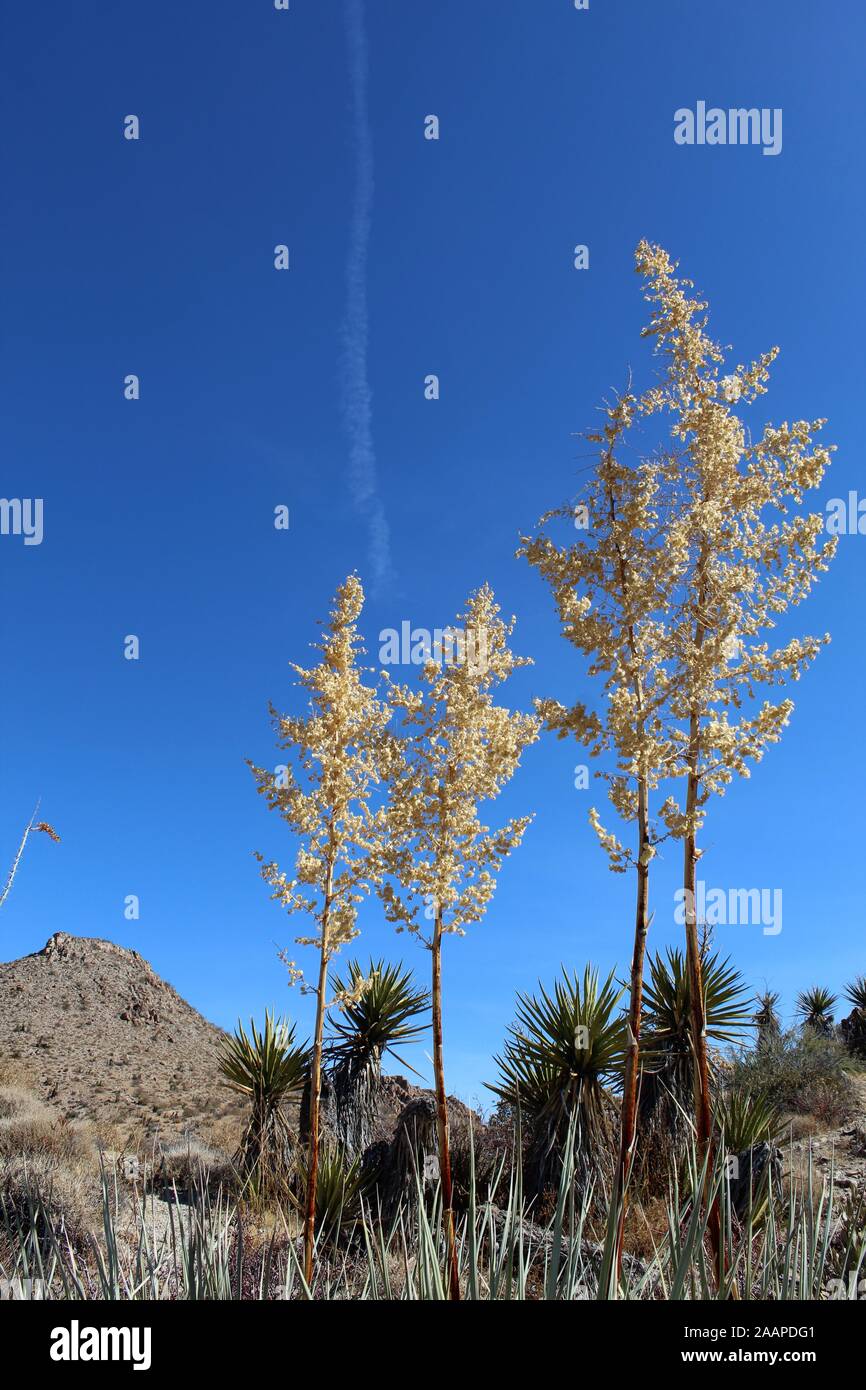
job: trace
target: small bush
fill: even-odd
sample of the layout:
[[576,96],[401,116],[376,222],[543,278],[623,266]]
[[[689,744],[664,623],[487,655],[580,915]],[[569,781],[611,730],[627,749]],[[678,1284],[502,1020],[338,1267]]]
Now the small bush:
[[796,1115],[809,1115],[825,1127],[836,1127],[848,1118],[856,1104],[856,1091],[848,1070],[849,1061],[845,1049],[835,1039],[821,1036],[810,1028],[801,1032],[794,1030],[766,1043],[759,1049],[745,1052],[734,1062],[730,1076],[731,1088],[752,1095],[760,1095],[780,1110]]

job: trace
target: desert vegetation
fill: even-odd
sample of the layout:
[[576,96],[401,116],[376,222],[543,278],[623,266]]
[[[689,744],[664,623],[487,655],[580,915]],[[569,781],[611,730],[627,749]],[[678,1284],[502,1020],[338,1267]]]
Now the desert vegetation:
[[[636,1162],[629,1169],[624,1201],[617,1178],[627,1019],[623,986],[589,968],[520,997],[491,1080],[492,1111],[475,1115],[451,1100],[451,1221],[441,1197],[436,1096],[367,1065],[371,1033],[375,1050],[430,1024],[429,997],[402,966],[350,960],[346,982],[368,971],[385,981],[385,1002],[326,1023],[312,1282],[305,1277],[311,1052],[280,1019],[238,1030],[220,1049],[226,1084],[248,1098],[234,1144],[191,1134],[144,1149],[88,1122],[67,1122],[36,1099],[26,1076],[7,1067],[0,1083],[0,1277],[24,1298],[34,1281],[59,1298],[430,1299],[453,1297],[454,1253],[458,1295],[468,1299],[830,1298],[859,1279],[866,1260],[866,1074],[837,1029],[830,1038],[800,1024],[767,1042],[759,1037],[743,980],[710,953],[705,960],[710,1038],[737,1037],[734,1048],[709,1047],[714,1127],[713,1157],[700,1157],[690,1112],[695,1064],[688,1047],[688,976],[681,953],[650,958]],[[713,1262],[709,1215],[716,1205],[726,1254],[722,1281]]]
[[[578,496],[550,510],[517,550],[549,587],[562,634],[596,684],[597,700],[568,706],[542,696],[528,713],[503,703],[503,687],[530,659],[511,650],[516,620],[504,618],[487,583],[470,594],[457,622],[464,641],[427,654],[413,686],[364,666],[362,581],[351,574],[338,587],[313,666],[293,666],[304,711],[270,715],[283,762],[275,772],[251,762],[256,788],[287,829],[292,871],[257,856],[276,906],[311,923],[297,940],[316,960],[310,983],[289,949],[280,952],[291,983],[315,997],[313,1037],[270,1015],[218,1042],[218,1074],[246,1109],[231,1146],[201,1132],[133,1153],[86,1127],[56,1120],[14,1080],[0,1092],[0,1274],[11,1283],[36,1278],[64,1297],[541,1299],[826,1298],[865,1266],[866,984],[861,976],[846,988],[849,1016],[836,1019],[837,997],[818,983],[803,986],[794,1027],[784,1028],[769,984],[756,995],[696,911],[696,871],[706,819],[735,777],[747,777],[790,722],[793,701],[766,695],[805,674],[828,637],[799,636],[771,646],[778,620],[805,599],[833,556],[820,515],[801,508],[831,462],[818,419],[748,430],[741,415],[765,394],[776,349],[725,372],[725,352],[708,334],[706,308],[663,249],[643,241],[635,251],[658,373],[642,394],[629,385],[602,406],[602,426],[586,436],[596,460]],[[604,976],[588,961],[521,991],[491,1070],[489,1114],[473,1113],[448,1096],[442,999],[460,951],[443,950],[485,917],[504,861],[518,851],[533,815],[497,816],[496,798],[518,775],[524,751],[546,733],[587,747],[617,820],[612,830],[594,807],[589,820],[613,872],[634,874],[634,918],[622,932],[629,968]],[[681,852],[685,934],[681,946],[653,948],[653,861],[667,841]],[[367,900],[426,954],[426,963],[341,957],[359,938],[359,905]],[[433,1092],[385,1074],[384,1061],[430,1030]],[[62,1191],[74,1174],[75,1203]]]

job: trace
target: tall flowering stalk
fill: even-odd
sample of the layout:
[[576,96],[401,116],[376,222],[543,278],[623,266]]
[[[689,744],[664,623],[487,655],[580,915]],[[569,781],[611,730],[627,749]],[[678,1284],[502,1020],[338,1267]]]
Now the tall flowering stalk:
[[[702,1151],[711,1148],[712,1121],[700,948],[695,906],[697,839],[710,797],[723,793],[735,774],[747,776],[768,745],[779,740],[794,707],[790,699],[757,702],[758,689],[798,679],[829,637],[793,638],[774,650],[761,638],[789,608],[803,600],[833,555],[836,541],[822,542],[823,515],[796,512],[806,493],[821,484],[832,450],[813,441],[824,420],[767,425],[756,440],[747,434],[737,411],[764,394],[777,348],[723,376],[724,350],[706,334],[706,303],[690,296],[692,282],[679,277],[666,251],[643,241],[636,250],[636,266],[653,313],[644,335],[651,337],[665,364],[662,380],[641,398],[639,409],[645,419],[661,414],[671,416],[670,437],[679,463],[677,500],[667,528],[666,543],[682,570],[681,594],[671,627],[674,637],[669,656],[674,675],[670,705],[686,753],[684,806],[669,798],[663,813],[669,831],[683,839],[685,919],[696,1061],[696,1129]],[[711,1213],[710,1232],[721,1263],[718,1208]]]
[[60,842],[60,837],[52,827],[46,822],[35,822],[40,803],[37,802],[33,815],[25,827],[16,853],[10,868],[4,885],[0,893],[0,907],[4,903],[10,892],[28,839],[31,833],[38,832],[46,833],[54,842]]
[[[371,865],[381,852],[381,820],[369,806],[379,776],[389,709],[363,681],[358,659],[363,650],[356,625],[365,600],[358,577],[349,576],[338,590],[319,650],[323,660],[310,670],[293,664],[299,685],[309,696],[309,713],[301,716],[280,715],[270,706],[280,748],[293,754],[294,763],[272,772],[250,764],[260,791],[301,842],[292,879],[258,855],[262,876],[272,889],[272,897],[290,911],[307,913],[314,925],[313,935],[297,937],[298,944],[313,946],[319,953],[315,1027],[311,1061],[309,1138],[304,1231],[304,1268],[307,1287],[312,1288],[315,1233],[323,1043],[329,965],[338,950],[357,936],[357,906],[370,889]],[[292,962],[288,962],[293,979],[301,975]]]
[[[635,849],[630,849],[602,825],[596,808],[590,810],[590,819],[614,873],[635,869],[636,898],[617,1181],[621,1212],[617,1243],[617,1266],[621,1259],[627,1178],[634,1158],[644,964],[649,924],[649,875],[658,840],[650,815],[650,795],[677,765],[678,749],[665,721],[670,682],[666,662],[669,645],[668,613],[678,578],[677,563],[665,544],[671,489],[676,476],[676,462],[662,452],[636,464],[621,462],[620,453],[633,424],[637,399],[628,391],[606,409],[603,429],[586,437],[600,448],[599,460],[577,506],[559,509],[543,518],[538,536],[523,538],[519,552],[537,569],[551,589],[564,637],[588,660],[588,674],[601,678],[604,698],[597,713],[580,701],[569,708],[550,698],[535,702],[546,728],[561,738],[573,736],[595,756],[613,752],[616,771],[595,774],[607,780],[609,797],[619,817],[635,826]],[[570,545],[557,544],[548,533],[549,522],[572,517],[577,533]]]
[[[449,1294],[455,1300],[460,1297],[451,1176],[448,1114],[444,1074],[442,1015],[442,946],[445,935],[460,935],[483,916],[492,897],[500,864],[520,842],[532,817],[515,818],[493,831],[479,817],[479,804],[496,797],[515,772],[523,749],[538,737],[539,719],[494,704],[493,692],[517,668],[531,663],[513,654],[508,645],[515,623],[502,621],[491,589],[486,585],[471,596],[459,621],[465,625],[464,660],[448,663],[431,660],[423,667],[419,691],[390,682],[390,703],[401,718],[389,776],[389,798],[385,816],[382,897],[388,919],[418,936],[431,953],[433,1047],[438,1141]],[[433,921],[429,936],[424,922]]]

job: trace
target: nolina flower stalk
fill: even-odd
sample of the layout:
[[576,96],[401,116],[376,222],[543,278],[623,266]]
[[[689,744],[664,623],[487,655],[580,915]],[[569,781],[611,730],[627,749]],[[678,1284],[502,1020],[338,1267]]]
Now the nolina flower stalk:
[[[665,544],[670,492],[676,477],[675,462],[661,453],[635,465],[622,463],[619,455],[636,415],[637,399],[627,391],[606,408],[603,429],[586,437],[600,449],[599,460],[577,506],[562,508],[543,517],[537,537],[523,537],[519,551],[539,572],[552,591],[564,637],[588,660],[589,675],[601,677],[604,696],[599,714],[580,702],[568,708],[549,698],[535,702],[546,728],[561,738],[573,736],[595,756],[614,752],[615,772],[595,774],[607,780],[609,797],[619,817],[635,826],[635,846],[631,850],[603,826],[594,806],[589,817],[614,873],[635,869],[636,902],[616,1190],[621,1197],[616,1266],[621,1260],[627,1178],[634,1158],[644,963],[649,925],[649,874],[659,837],[651,819],[650,796],[677,765],[677,747],[666,722],[669,687],[666,659],[669,642],[667,616],[677,582],[678,569]],[[551,520],[574,520],[574,537],[569,545],[557,545],[547,531]]]
[[[791,700],[757,702],[757,690],[798,679],[829,637],[793,638],[773,651],[762,637],[788,609],[805,598],[834,553],[836,541],[822,542],[823,515],[796,512],[806,493],[821,484],[832,450],[813,441],[824,420],[769,425],[753,440],[736,413],[765,393],[776,348],[722,376],[725,351],[706,334],[706,303],[691,297],[692,282],[679,277],[666,251],[643,240],[636,250],[636,266],[653,313],[643,335],[651,337],[665,364],[662,380],[640,399],[640,416],[668,415],[674,453],[679,462],[677,490],[664,540],[673,561],[682,568],[681,594],[672,621],[670,710],[685,751],[685,805],[669,799],[661,811],[669,832],[683,839],[685,919],[696,1060],[696,1128],[701,1152],[711,1146],[712,1122],[700,950],[695,906],[697,838],[709,799],[723,792],[736,774],[747,777],[770,743],[778,742],[794,708]],[[718,1207],[714,1205],[709,1224],[717,1259],[721,1259]]]
[[10,868],[4,885],[0,893],[0,907],[4,903],[10,892],[30,833],[39,832],[46,833],[54,842],[60,842],[60,837],[52,827],[46,822],[36,822],[36,816],[38,812],[40,803],[38,801],[34,812],[23,832],[17,851]]
[[[262,876],[272,889],[272,896],[291,913],[302,911],[312,919],[315,934],[297,938],[299,944],[314,946],[319,957],[314,1038],[311,1059],[309,1142],[304,1231],[304,1271],[308,1289],[312,1287],[315,1232],[323,1039],[329,964],[336,953],[357,936],[357,906],[370,888],[371,862],[380,854],[381,823],[368,804],[380,774],[385,731],[391,711],[363,681],[358,659],[362,650],[356,624],[363,606],[364,592],[357,577],[349,576],[338,590],[322,643],[316,645],[323,658],[312,670],[293,665],[300,686],[309,695],[309,712],[304,716],[281,716],[271,709],[280,747],[294,754],[295,765],[274,773],[250,764],[261,793],[300,839],[294,878],[289,881],[276,864],[259,858]],[[292,979],[301,977],[293,962],[288,962]]]
[[[565,636],[591,661],[589,673],[604,676],[606,700],[601,717],[579,704],[569,709],[547,699],[537,705],[547,728],[563,737],[572,733],[595,753],[615,750],[618,770],[608,779],[611,801],[623,820],[636,823],[637,847],[630,852],[590,814],[614,871],[637,868],[637,900],[619,1174],[623,1186],[635,1143],[642,979],[648,916],[649,865],[659,841],[673,835],[684,840],[684,898],[696,1084],[696,1130],[702,1154],[712,1145],[712,1122],[700,947],[695,909],[697,838],[707,802],[778,740],[793,708],[791,700],[754,702],[757,688],[799,678],[827,638],[795,638],[774,651],[760,637],[788,607],[804,598],[833,553],[834,542],[820,544],[823,517],[793,512],[809,489],[820,485],[831,451],[812,442],[822,420],[770,426],[752,443],[735,411],[763,394],[776,349],[722,377],[723,351],[705,333],[704,303],[689,297],[690,281],[679,279],[665,250],[642,241],[635,257],[653,313],[645,333],[666,362],[661,382],[639,397],[624,393],[607,412],[603,431],[590,437],[602,446],[599,464],[575,518],[580,534],[571,547],[557,547],[545,533],[524,540],[520,550],[551,585]],[[619,462],[620,445],[634,422],[645,431],[654,417],[671,417],[670,438],[630,468]],[[668,795],[658,812],[662,833],[652,831],[649,794],[670,777],[685,780],[684,806]],[[718,1208],[708,1221],[716,1256],[721,1258]]]
[[[495,705],[492,692],[517,668],[531,663],[513,654],[508,646],[515,622],[502,621],[491,589],[486,585],[470,597],[461,622],[486,660],[451,664],[429,661],[422,670],[420,691],[390,683],[390,702],[400,715],[403,733],[394,744],[382,861],[382,897],[389,920],[419,936],[431,953],[433,1048],[439,1157],[450,1298],[460,1299],[451,1178],[448,1116],[444,1074],[442,1019],[442,943],[446,934],[464,935],[467,926],[481,920],[492,897],[500,864],[520,842],[532,817],[515,818],[494,831],[480,821],[479,804],[496,797],[515,772],[523,749],[538,737],[539,719]],[[432,921],[432,933],[426,934],[423,921]]]

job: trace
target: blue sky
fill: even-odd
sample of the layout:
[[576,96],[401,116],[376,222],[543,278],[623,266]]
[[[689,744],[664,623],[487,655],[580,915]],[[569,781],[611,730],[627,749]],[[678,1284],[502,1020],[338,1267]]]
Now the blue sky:
[[[289,835],[255,795],[244,757],[275,763],[266,704],[292,705],[289,660],[304,660],[337,582],[353,568],[374,588],[363,619],[372,653],[385,626],[443,626],[484,579],[518,621],[515,646],[536,661],[510,688],[517,706],[542,693],[568,701],[590,693],[575,653],[561,641],[547,591],[513,554],[518,532],[574,491],[580,442],[601,397],[633,367],[639,384],[650,377],[632,250],[642,235],[665,245],[711,300],[713,331],[742,361],[779,342],[772,392],[752,420],[826,416],[838,451],[819,501],[864,490],[861,435],[864,358],[863,8],[848,0],[829,8],[794,0],[701,7],[688,0],[596,0],[579,13],[568,0],[364,0],[295,0],[281,13],[268,1],[69,6],[54,0],[7,16],[1,104],[4,148],[2,494],[44,500],[44,543],[0,535],[3,643],[1,846],[8,862],[37,795],[63,844],[34,837],[0,921],[0,957],[37,951],[55,929],[103,937],[137,949],[197,1007],[223,1026],[273,1005],[309,1024],[311,1001],[289,993],[275,951],[295,935],[258,878],[252,850],[290,861]],[[797,988],[866,972],[863,944],[862,536],[843,536],[836,563],[791,628],[834,636],[794,695],[797,711],[783,743],[710,811],[702,871],[708,884],[782,889],[784,930],[720,927],[717,938],[754,984],[780,988],[789,1013]],[[531,749],[499,808],[503,816],[534,810],[536,819],[481,925],[446,944],[446,1067],[451,1090],[479,1097],[520,989],[587,961],[627,969],[633,883],[610,873],[585,819],[591,795],[572,786],[578,750],[548,739]],[[698,103],[783,109],[783,152],[674,144],[674,111]],[[680,939],[671,904],[681,862],[678,847],[664,855],[653,884],[655,946]],[[374,905],[363,913],[360,949],[429,967],[426,954],[384,924]],[[388,550],[371,555],[370,510],[388,523]],[[123,400],[126,374],[140,375],[141,400]],[[123,638],[139,635],[141,660],[123,660]],[[575,244],[590,246],[589,270],[572,268]],[[441,399],[424,400],[426,374],[440,375]],[[428,113],[441,118],[439,142],[422,138]],[[123,118],[140,116],[140,140],[123,139]],[[276,244],[289,245],[291,270],[274,270]],[[273,529],[276,505],[290,507],[290,530]],[[127,894],[141,900],[140,920],[124,920]]]

